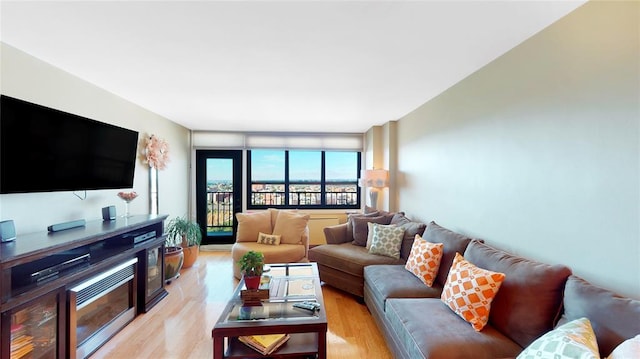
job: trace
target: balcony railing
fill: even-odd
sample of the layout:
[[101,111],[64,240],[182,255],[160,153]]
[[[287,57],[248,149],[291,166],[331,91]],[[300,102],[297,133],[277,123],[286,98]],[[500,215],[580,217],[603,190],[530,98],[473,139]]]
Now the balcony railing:
[[[217,191],[207,190],[207,221],[206,226],[208,235],[222,234],[227,235],[231,233],[233,229],[233,192],[225,191]],[[326,192],[324,205],[321,200],[322,192],[314,191],[289,192],[289,205],[302,207],[307,206],[317,206],[321,205],[332,206],[356,206],[358,202],[358,193],[345,191],[341,192]],[[276,191],[270,192],[251,192],[251,205],[258,206],[283,206],[286,204],[285,199],[286,192]]]
[[[322,204],[321,197],[321,192],[289,192],[289,206],[312,206],[317,205],[336,206],[355,206],[358,202],[358,194],[353,192],[329,192],[325,193],[326,202]],[[283,192],[251,192],[251,204],[257,206],[280,206],[285,205],[285,198],[286,194]]]
[[233,229],[233,192],[207,191],[207,221],[206,225],[207,229],[207,234],[210,235],[222,234],[227,235],[231,233]]

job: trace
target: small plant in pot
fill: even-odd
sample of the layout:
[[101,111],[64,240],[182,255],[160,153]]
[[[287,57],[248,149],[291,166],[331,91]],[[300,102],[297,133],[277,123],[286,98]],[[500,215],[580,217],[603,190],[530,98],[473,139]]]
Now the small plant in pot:
[[264,255],[260,252],[253,251],[249,251],[241,257],[239,261],[237,262],[242,272],[246,287],[250,290],[257,290],[259,287],[264,265]]
[[184,254],[184,259],[183,268],[188,268],[192,266],[197,259],[200,245],[202,238],[202,234],[200,226],[194,221],[192,221],[185,217],[176,217],[170,221],[167,227],[167,243],[171,243],[171,246],[178,246],[182,247]]

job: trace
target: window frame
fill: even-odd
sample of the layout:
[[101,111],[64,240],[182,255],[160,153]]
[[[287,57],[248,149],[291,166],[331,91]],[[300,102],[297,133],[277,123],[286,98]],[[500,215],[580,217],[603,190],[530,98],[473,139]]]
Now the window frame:
[[[246,165],[247,181],[247,185],[246,208],[252,210],[272,208],[287,209],[338,209],[342,210],[351,209],[361,209],[361,191],[358,185],[360,174],[362,155],[362,151],[343,151],[295,149],[291,150],[287,149],[267,149],[270,150],[284,151],[284,172],[284,181],[277,181],[265,183],[263,182],[255,182],[255,184],[275,184],[284,186],[284,205],[256,205],[252,204],[252,198],[254,193],[252,189],[253,184],[251,167],[252,159],[252,150],[247,150],[247,161]],[[289,151],[317,151],[321,152],[321,175],[320,182],[291,182],[289,176]],[[357,157],[356,180],[353,182],[340,182],[326,181],[326,152],[351,152],[356,153]],[[297,184],[309,184],[320,185],[320,192],[321,204],[311,205],[290,205],[290,185],[295,185]],[[347,205],[327,204],[326,192],[326,186],[335,184],[356,185],[356,203],[352,205]]]

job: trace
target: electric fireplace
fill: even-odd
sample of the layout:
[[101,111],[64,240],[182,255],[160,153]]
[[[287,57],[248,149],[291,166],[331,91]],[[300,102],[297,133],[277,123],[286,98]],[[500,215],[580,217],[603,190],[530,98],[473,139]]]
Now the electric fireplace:
[[69,304],[69,350],[70,358],[86,358],[116,333],[134,319],[136,312],[136,267],[137,259],[135,258],[118,265],[68,290]]

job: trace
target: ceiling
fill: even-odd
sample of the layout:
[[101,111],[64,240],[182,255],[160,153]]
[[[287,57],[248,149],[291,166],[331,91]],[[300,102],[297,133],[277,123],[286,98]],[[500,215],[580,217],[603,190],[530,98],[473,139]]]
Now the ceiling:
[[194,130],[294,132],[365,132],[372,126],[400,118],[584,3],[580,1],[370,1],[107,1],[35,2],[3,0],[0,4],[1,41],[8,44],[186,127]]

